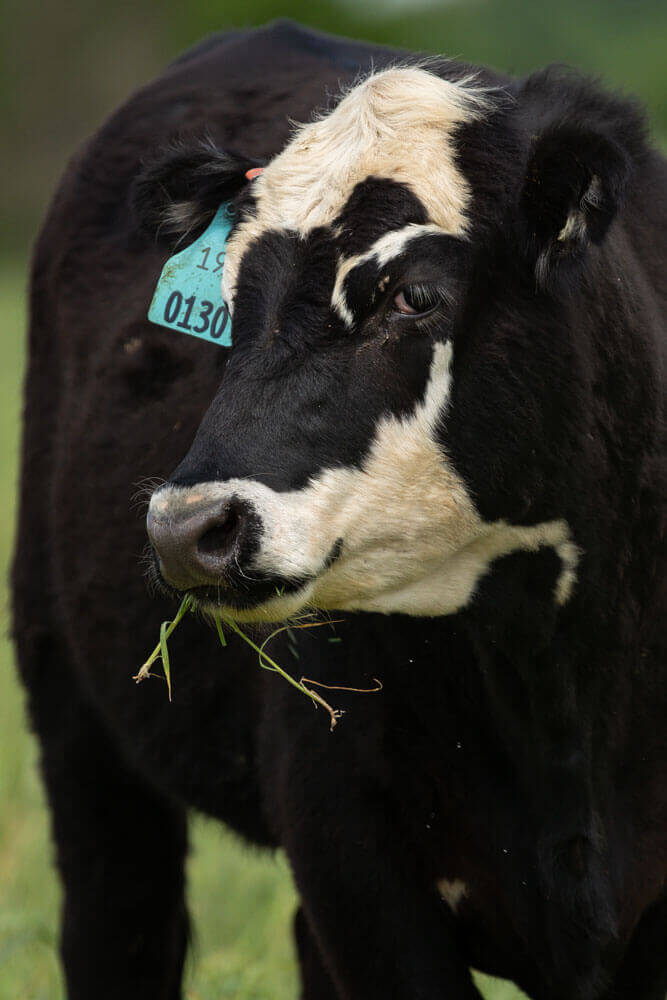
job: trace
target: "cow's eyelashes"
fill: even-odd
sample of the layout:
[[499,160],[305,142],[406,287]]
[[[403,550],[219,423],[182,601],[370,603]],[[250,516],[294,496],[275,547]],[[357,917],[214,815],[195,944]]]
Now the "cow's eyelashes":
[[404,316],[418,317],[426,315],[442,304],[444,297],[442,291],[436,286],[416,283],[403,286],[395,293],[392,304],[392,308],[394,312]]

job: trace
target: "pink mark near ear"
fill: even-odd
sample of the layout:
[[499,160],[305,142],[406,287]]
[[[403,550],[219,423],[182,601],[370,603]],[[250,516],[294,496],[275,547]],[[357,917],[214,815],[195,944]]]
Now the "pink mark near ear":
[[249,180],[255,179],[258,175],[262,173],[264,169],[263,167],[259,167],[255,168],[252,168],[245,172],[245,177]]

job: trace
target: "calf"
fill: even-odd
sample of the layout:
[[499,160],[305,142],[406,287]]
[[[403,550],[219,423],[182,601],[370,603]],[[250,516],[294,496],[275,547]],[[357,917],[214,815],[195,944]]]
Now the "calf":
[[[47,219],[35,253],[20,523],[15,568],[15,632],[48,794],[64,895],[62,949],[70,998],[178,998],[187,936],[183,876],[188,806],[217,817],[256,843],[286,850],[301,900],[295,926],[305,1000],[479,998],[470,967],[512,979],[536,1000],[662,1000],[667,986],[667,789],[665,780],[664,545],[665,161],[647,145],[640,110],[571,71],[548,69],[521,80],[325,37],[283,23],[220,37],[194,49],[114,115],[71,164]],[[276,640],[276,659],[335,691],[343,720],[332,734],[322,713],[258,664],[239,641],[221,657],[214,631],[189,618],[173,637],[178,689],[171,705],[157,683],[134,689],[129,678],[154,643],[156,626],[187,593],[206,616],[252,623],[293,621],[302,611],[345,612],[335,645],[316,633],[294,632],[296,649]],[[223,203],[233,216],[220,289],[232,318],[231,350],[168,332],[144,318],[167,255],[201,236]],[[142,523],[129,501],[135,482],[148,475],[159,477],[148,510],[150,598],[141,579]]]

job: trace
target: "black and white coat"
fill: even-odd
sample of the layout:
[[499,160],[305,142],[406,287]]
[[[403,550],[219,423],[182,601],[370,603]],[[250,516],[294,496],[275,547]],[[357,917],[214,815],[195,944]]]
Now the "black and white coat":
[[[523,80],[325,37],[282,22],[260,31],[220,35],[187,54],[110,118],[69,167],[37,245],[34,265],[20,525],[15,565],[15,634],[42,758],[65,897],[62,946],[70,998],[178,998],[187,937],[183,882],[187,807],[216,816],[256,843],[285,848],[301,897],[296,933],[306,1000],[473,1000],[472,967],[513,979],[536,1000],[663,1000],[667,982],[664,564],[665,161],[647,145],[640,111],[575,73],[551,68]],[[179,687],[171,705],[157,683],[133,688],[131,676],[184,590],[205,610],[248,622],[281,622],[311,607],[343,618],[335,645],[314,632],[297,632],[299,661],[276,639],[274,657],[321,683],[383,690],[366,695],[338,690],[331,700],[346,713],[336,730],[238,642],[221,658],[214,631],[189,618],[172,638]],[[236,209],[221,288],[232,312],[233,347],[224,351],[151,325],[144,315],[168,252],[199,235],[223,200]],[[139,568],[145,528],[130,496],[145,476],[162,477],[149,505],[151,598]]]

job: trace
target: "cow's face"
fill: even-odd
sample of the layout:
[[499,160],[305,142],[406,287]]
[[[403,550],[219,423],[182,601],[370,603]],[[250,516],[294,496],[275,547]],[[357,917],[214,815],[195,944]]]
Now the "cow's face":
[[[451,613],[466,605],[492,560],[516,550],[554,546],[563,562],[554,597],[564,601],[575,578],[576,553],[565,519],[556,516],[537,521],[531,511],[540,475],[530,468],[514,492],[506,485],[521,460],[513,443],[489,462],[489,441],[479,440],[480,472],[474,469],[475,434],[493,438],[503,421],[518,418],[494,409],[516,395],[521,372],[506,370],[504,334],[494,348],[488,337],[476,364],[475,353],[492,279],[480,281],[479,269],[494,270],[490,254],[507,251],[507,216],[521,203],[527,216],[534,207],[520,182],[526,165],[491,157],[485,169],[484,146],[502,136],[504,156],[517,155],[521,140],[510,125],[511,109],[465,82],[451,83],[419,68],[381,72],[354,88],[329,115],[300,129],[285,150],[252,182],[243,182],[248,163],[219,157],[220,186],[205,181],[214,192],[213,208],[234,190],[237,221],[228,245],[222,289],[233,315],[233,345],[222,383],[184,461],[150,501],[148,528],[163,579],[176,590],[192,592],[204,606],[244,620],[280,620],[305,607],[434,615]],[[553,255],[575,258],[588,234],[585,197],[589,189],[601,204],[599,173],[591,171],[576,198],[560,194],[549,239],[522,247],[522,269],[544,276]],[[500,507],[481,510],[475,495],[494,493],[488,470],[497,478]],[[196,211],[196,195],[185,202],[169,205],[172,220]],[[531,399],[513,401],[519,415],[537,404]],[[526,427],[527,452],[534,429]]]

